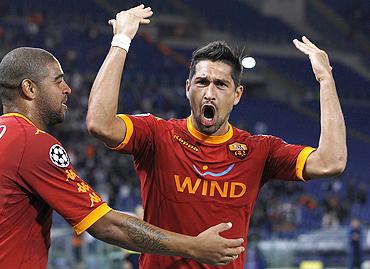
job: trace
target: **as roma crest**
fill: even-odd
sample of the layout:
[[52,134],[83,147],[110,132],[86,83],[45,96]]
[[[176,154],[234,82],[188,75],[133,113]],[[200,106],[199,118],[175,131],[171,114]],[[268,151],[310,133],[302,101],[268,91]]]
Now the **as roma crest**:
[[242,160],[247,156],[248,148],[246,145],[241,143],[236,142],[231,144],[230,143],[229,148],[230,152],[236,157]]

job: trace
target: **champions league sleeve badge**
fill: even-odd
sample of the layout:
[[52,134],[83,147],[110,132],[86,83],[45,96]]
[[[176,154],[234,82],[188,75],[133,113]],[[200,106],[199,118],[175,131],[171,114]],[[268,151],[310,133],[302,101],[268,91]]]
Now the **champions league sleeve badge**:
[[54,144],[50,149],[49,156],[50,154],[50,159],[54,165],[64,168],[68,166],[69,164],[69,158],[66,151],[65,150],[62,146],[58,144]]

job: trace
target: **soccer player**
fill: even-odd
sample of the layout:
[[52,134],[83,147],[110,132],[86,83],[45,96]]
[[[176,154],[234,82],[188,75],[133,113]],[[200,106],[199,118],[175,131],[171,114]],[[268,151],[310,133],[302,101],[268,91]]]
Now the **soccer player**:
[[[295,47],[309,57],[315,76],[320,85],[321,105],[321,131],[318,149],[306,146],[288,144],[279,138],[271,136],[256,136],[232,126],[228,121],[233,106],[237,105],[243,93],[243,87],[239,84],[242,69],[239,57],[222,41],[213,42],[195,51],[191,60],[189,77],[186,81],[185,93],[191,108],[190,116],[186,119],[163,120],[152,115],[116,115],[117,111],[119,90],[123,68],[129,48],[130,40],[134,38],[140,23],[147,23],[152,11],[142,5],[137,7],[118,13],[115,20],[111,20],[114,35],[111,47],[105,60],[98,73],[91,90],[87,118],[87,125],[90,132],[114,150],[134,156],[134,164],[141,182],[142,199],[144,210],[144,220],[163,228],[191,235],[195,235],[204,228],[215,223],[219,220],[232,220],[234,227],[223,234],[227,237],[247,237],[249,222],[257,196],[262,185],[272,178],[287,180],[307,180],[313,178],[339,175],[345,168],[347,155],[345,126],[327,54],[318,48],[305,37],[301,41],[294,40]],[[173,268],[216,268],[181,257],[164,257],[148,254],[143,254],[140,261],[141,268],[148,269]],[[244,269],[245,254],[222,268]]]
[[67,108],[67,97],[72,91],[63,79],[63,72],[59,63],[53,55],[42,49],[24,47],[15,49],[5,55],[0,64],[0,94],[2,101],[4,114],[0,118],[0,269],[46,269],[48,252],[50,244],[50,233],[52,213],[53,208],[64,217],[78,234],[86,231],[98,239],[124,248],[138,251],[168,255],[180,255],[212,264],[222,265],[235,259],[245,249],[241,246],[243,239],[225,239],[217,234],[230,229],[231,225],[227,223],[222,223],[194,237],[182,235],[160,229],[134,217],[112,210],[92,188],[80,178],[72,166],[65,150],[59,141],[45,131],[47,127],[62,122]]

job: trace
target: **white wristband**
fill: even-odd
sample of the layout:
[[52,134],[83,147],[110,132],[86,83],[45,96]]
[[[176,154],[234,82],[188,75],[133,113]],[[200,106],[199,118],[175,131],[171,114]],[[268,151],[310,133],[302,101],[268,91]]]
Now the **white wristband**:
[[127,52],[129,51],[130,43],[131,43],[131,39],[127,36],[124,34],[115,34],[113,37],[111,44],[111,46],[115,47],[119,47],[123,49]]

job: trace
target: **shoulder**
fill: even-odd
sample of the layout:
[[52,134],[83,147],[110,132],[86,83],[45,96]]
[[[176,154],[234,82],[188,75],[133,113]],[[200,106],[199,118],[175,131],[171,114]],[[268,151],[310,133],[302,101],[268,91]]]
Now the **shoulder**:
[[58,167],[64,168],[69,166],[70,164],[69,158],[67,152],[59,141],[53,136],[45,132],[38,130],[31,130],[27,132],[27,142],[25,146],[25,151],[24,160],[28,163],[38,164],[47,163],[52,164]]
[[144,113],[146,114],[138,114],[126,115],[127,118],[128,116],[132,122],[133,120],[134,124],[136,124],[141,122],[145,122],[147,124],[151,126],[159,127],[161,131],[162,130],[167,130],[175,128],[181,128],[186,127],[186,119],[176,119],[172,118],[167,120],[167,119],[162,118],[149,113]]
[[234,139],[241,141],[250,145],[267,147],[271,147],[285,145],[287,144],[284,140],[278,137],[271,135],[264,135],[260,134],[256,135],[253,135],[248,132],[234,127]]
[[258,143],[268,142],[276,140],[278,140],[280,139],[276,137],[271,135],[254,135],[250,133],[247,131],[234,127],[233,126],[234,137],[242,140]]

